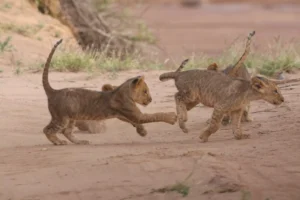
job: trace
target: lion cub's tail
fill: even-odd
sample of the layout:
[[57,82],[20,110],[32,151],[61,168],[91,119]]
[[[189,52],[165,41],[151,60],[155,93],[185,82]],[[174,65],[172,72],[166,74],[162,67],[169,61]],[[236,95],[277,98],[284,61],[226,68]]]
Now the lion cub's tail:
[[189,60],[190,59],[186,59],[183,61],[182,62],[179,67],[175,72],[180,72],[185,66]]
[[48,78],[49,68],[52,57],[57,47],[62,41],[62,39],[60,39],[60,40],[56,42],[56,43],[52,48],[51,52],[49,54],[46,62],[45,65],[43,73],[42,80],[43,85],[46,95],[48,96],[52,93],[53,93],[54,90],[50,85]]
[[166,81],[170,79],[175,79],[177,76],[181,71],[187,63],[189,60],[190,59],[186,59],[183,61],[182,62],[178,68],[175,72],[170,72],[162,74],[159,77],[160,81]]
[[178,75],[180,72],[166,72],[168,73],[164,73],[159,76],[159,80],[162,81],[166,81],[170,79],[175,79]]

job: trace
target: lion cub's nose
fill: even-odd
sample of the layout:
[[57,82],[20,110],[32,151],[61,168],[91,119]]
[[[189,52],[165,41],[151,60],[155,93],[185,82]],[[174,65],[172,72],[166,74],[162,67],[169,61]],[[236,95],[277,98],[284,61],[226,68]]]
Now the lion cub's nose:
[[149,102],[152,102],[152,98],[150,96],[149,98]]

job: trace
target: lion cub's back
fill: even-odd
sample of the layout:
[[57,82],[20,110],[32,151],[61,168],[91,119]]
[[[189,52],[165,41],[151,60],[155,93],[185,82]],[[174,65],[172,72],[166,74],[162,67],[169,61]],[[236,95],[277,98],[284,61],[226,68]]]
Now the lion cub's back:
[[231,84],[232,83],[232,79],[226,75],[225,74],[214,71],[208,70],[191,70],[187,71],[181,72],[176,81],[176,87],[180,90],[200,90],[201,93],[207,91],[217,92],[220,88],[225,88]]
[[80,112],[80,111],[85,109],[95,103],[100,104],[99,100],[103,99],[104,102],[106,98],[98,98],[102,96],[105,97],[104,93],[97,91],[90,90],[78,88],[64,88],[66,89],[57,90],[53,95],[48,98],[49,107],[51,107],[56,110],[60,110],[66,112],[71,115],[75,112]]
[[212,107],[217,104],[223,103],[229,101],[227,100],[238,98],[242,98],[248,87],[247,81],[235,79],[233,79],[225,74],[214,71],[204,70],[192,70],[190,71],[186,71],[179,76],[176,81],[176,85],[178,90],[184,93],[191,95],[195,98],[201,100],[201,103],[207,106]]

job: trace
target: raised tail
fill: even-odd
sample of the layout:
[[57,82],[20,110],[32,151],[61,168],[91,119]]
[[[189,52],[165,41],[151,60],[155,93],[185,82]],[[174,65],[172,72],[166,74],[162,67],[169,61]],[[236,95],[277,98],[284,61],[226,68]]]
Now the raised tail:
[[56,42],[56,43],[52,48],[51,52],[49,54],[46,62],[45,65],[43,73],[42,80],[43,85],[46,95],[48,96],[55,91],[50,85],[48,78],[49,68],[52,57],[57,47],[62,41],[62,39],[60,39],[60,40]]
[[243,54],[237,62],[228,73],[229,76],[235,76],[235,75],[238,70],[242,65],[246,59],[250,51],[251,40],[254,35],[255,35],[255,31],[251,31],[253,32],[250,32],[248,36],[245,50]]
[[166,81],[170,79],[175,79],[177,76],[181,71],[187,63],[189,60],[190,59],[186,59],[183,61],[182,62],[178,68],[175,72],[168,72],[160,75],[159,78],[160,81]]
[[179,67],[175,72],[180,72],[182,70],[189,60],[190,59],[186,59],[183,61],[182,62]]
[[175,79],[180,72],[166,72],[168,73],[164,73],[159,76],[159,80],[162,81],[166,81],[170,79]]

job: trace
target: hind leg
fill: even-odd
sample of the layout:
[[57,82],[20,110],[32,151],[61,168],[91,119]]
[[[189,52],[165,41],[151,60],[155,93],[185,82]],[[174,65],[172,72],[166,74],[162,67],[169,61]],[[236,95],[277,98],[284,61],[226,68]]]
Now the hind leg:
[[175,94],[176,109],[178,117],[178,120],[179,126],[184,133],[188,133],[188,129],[186,127],[185,123],[187,120],[187,109],[185,101],[185,97],[178,92],[178,93]]
[[[231,116],[230,118],[231,114],[229,113],[225,113],[227,114],[224,114],[222,121],[222,125],[226,126],[227,125],[231,122]],[[209,119],[205,122],[208,124],[210,124],[211,119]]]
[[47,139],[55,145],[65,145],[68,143],[65,140],[61,140],[55,135],[62,130],[67,126],[67,122],[63,120],[56,120],[52,119],[48,125],[43,129],[44,134],[46,135]]
[[210,135],[216,132],[220,127],[221,123],[224,113],[220,110],[214,109],[213,113],[211,118],[209,127],[205,130],[203,131],[199,138],[203,141],[201,142],[207,142]]
[[78,140],[72,133],[75,126],[75,120],[69,120],[67,127],[62,131],[63,135],[70,141],[75,144],[89,144],[89,141],[85,140]]

